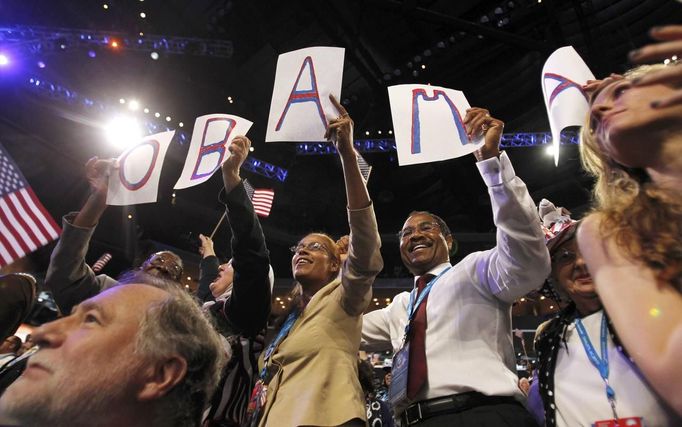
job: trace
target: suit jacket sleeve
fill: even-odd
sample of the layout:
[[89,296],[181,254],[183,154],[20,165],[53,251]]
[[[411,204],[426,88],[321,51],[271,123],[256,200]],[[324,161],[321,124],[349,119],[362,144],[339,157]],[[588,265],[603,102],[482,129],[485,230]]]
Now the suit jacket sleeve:
[[367,307],[371,298],[371,287],[376,277],[383,268],[383,262],[380,252],[381,243],[372,203],[367,208],[348,211],[350,230],[350,240],[348,256],[342,268],[342,290],[341,303],[346,313],[352,316],[360,315]]
[[231,245],[232,249],[234,274],[232,296],[222,303],[216,304],[211,308],[227,319],[240,333],[249,336],[254,336],[265,327],[271,306],[271,290],[269,278],[269,256],[262,229],[242,182],[228,193],[222,192],[220,198],[226,206],[227,216],[232,233]]
[[63,230],[59,240],[52,253],[45,280],[45,287],[52,292],[57,303],[62,313],[69,314],[74,306],[87,299],[96,295],[104,288],[117,283],[114,279],[106,275],[96,275],[92,269],[86,264],[85,259],[91,238],[95,228],[86,228],[74,226],[72,222],[77,213],[73,212],[63,217]]
[[215,300],[210,290],[209,285],[218,277],[219,259],[214,255],[201,258],[200,265],[200,274],[197,292],[197,297],[202,303]]

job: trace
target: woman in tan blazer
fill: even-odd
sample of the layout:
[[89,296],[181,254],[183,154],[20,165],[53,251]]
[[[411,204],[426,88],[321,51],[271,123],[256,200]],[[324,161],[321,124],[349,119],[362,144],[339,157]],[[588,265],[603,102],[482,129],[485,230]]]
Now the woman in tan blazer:
[[357,376],[357,353],[360,345],[362,314],[371,300],[371,285],[383,266],[380,250],[380,241],[373,207],[357,163],[353,142],[353,123],[345,109],[334,97],[329,96],[341,115],[329,123],[326,137],[335,143],[342,162],[348,205],[350,240],[347,258],[342,264],[337,244],[326,234],[312,233],[305,236],[293,248],[292,269],[300,294],[299,302],[288,317],[274,341],[266,349],[261,357],[261,381],[256,387],[251,407],[256,412],[251,425],[268,426],[320,426],[365,425],[365,413],[363,393]]

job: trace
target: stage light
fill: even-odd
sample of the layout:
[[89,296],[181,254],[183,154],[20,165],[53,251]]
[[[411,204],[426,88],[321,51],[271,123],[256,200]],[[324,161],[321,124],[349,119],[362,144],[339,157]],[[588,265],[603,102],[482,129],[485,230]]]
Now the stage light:
[[421,67],[422,69],[426,69],[426,65],[424,64],[422,64]]
[[391,131],[390,129],[388,132],[389,135],[392,135],[393,133],[392,129]]
[[149,108],[144,108],[144,110],[143,110],[145,114],[148,114],[150,112]]
[[555,148],[553,144],[553,143],[550,142],[545,149],[545,152],[547,156],[549,156],[554,157],[555,153]]
[[249,149],[250,152],[254,152],[255,150],[255,149],[252,145]]
[[119,44],[118,40],[114,39],[111,39],[110,43],[109,41],[109,46],[113,49],[117,49],[119,48]]
[[126,102],[127,101],[123,98],[120,98],[119,101],[120,104],[125,104]]
[[165,119],[168,123],[169,122],[173,119],[169,116],[166,116]]
[[139,36],[144,36],[144,33],[143,32],[139,32]]
[[145,12],[141,12],[139,15],[141,19],[142,17],[142,19],[146,18],[146,14]]
[[136,100],[131,100],[128,105],[128,106],[130,110],[135,111],[139,110],[140,106],[138,101]]
[[107,10],[109,8],[108,4],[103,4],[103,9]]
[[157,118],[161,117],[160,116],[160,113],[159,112],[155,112],[154,116]]
[[0,66],[5,66],[9,65],[9,58],[4,54],[0,54]]
[[184,123],[183,122],[179,122],[178,126],[180,127],[184,127]]
[[369,130],[368,132],[367,130],[365,133],[366,136],[369,136],[370,134]]
[[142,129],[138,121],[133,118],[126,116],[117,116],[109,122],[105,129],[105,134],[108,141],[112,144],[120,148],[126,148],[138,142],[143,137]]
[[96,56],[96,52],[93,50],[89,50],[88,53],[88,57],[91,58],[95,58]]
[[157,60],[159,59],[159,55],[158,52],[154,52],[156,51],[152,52],[151,52],[150,56],[152,60]]
[[46,66],[45,62],[42,61],[38,61],[37,63],[38,67],[42,69],[46,67]]

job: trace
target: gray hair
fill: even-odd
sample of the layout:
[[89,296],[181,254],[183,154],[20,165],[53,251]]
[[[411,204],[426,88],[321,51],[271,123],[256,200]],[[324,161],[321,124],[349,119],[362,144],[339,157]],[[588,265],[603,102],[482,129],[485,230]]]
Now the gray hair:
[[135,353],[145,360],[160,360],[171,355],[179,355],[187,362],[187,372],[185,378],[160,400],[155,419],[155,425],[172,426],[198,426],[203,411],[217,387],[222,369],[227,361],[226,353],[209,316],[202,312],[197,301],[173,281],[153,276],[143,272],[126,275],[126,280],[120,285],[140,283],[159,288],[169,293],[168,297],[152,305],[145,314],[136,337]]

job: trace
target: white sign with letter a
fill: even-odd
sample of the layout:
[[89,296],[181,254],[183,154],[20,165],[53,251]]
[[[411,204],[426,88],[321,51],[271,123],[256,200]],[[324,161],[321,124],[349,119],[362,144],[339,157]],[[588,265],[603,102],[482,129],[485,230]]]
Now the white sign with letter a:
[[470,106],[462,91],[427,85],[407,84],[388,87],[388,90],[399,165],[417,164],[456,158],[473,152],[483,144],[483,138],[479,137],[473,141],[469,139],[463,122],[467,110]]
[[197,118],[195,124],[190,145],[181,176],[173,188],[180,189],[191,187],[202,183],[208,180],[222,164],[229,155],[228,147],[234,137],[238,135],[246,135],[253,122],[237,116],[224,114],[209,114]]
[[110,176],[106,204],[111,205],[131,205],[156,202],[161,171],[165,156],[175,131],[168,131],[144,137],[139,143],[125,151],[118,159],[118,169],[114,169]]
[[324,136],[329,119],[339,114],[329,100],[329,93],[340,99],[345,49],[329,47],[311,47],[279,55],[265,142],[286,141],[309,142],[325,141]]
[[588,98],[582,87],[588,80],[595,80],[594,76],[583,60],[571,45],[557,49],[547,60],[542,71],[542,89],[548,115],[553,141],[555,164],[558,164],[560,139],[561,130],[570,126],[581,126],[585,121],[589,107]]

